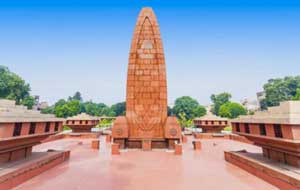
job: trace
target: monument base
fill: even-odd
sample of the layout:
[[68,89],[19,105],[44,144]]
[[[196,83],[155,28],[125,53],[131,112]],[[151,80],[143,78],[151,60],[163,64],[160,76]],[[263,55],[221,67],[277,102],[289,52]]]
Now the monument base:
[[70,151],[58,151],[48,150],[48,152],[33,152],[31,156],[21,160],[1,164],[0,171],[0,190],[7,190],[13,188],[22,183],[57,165],[69,159]]
[[277,162],[266,158],[260,153],[250,153],[245,151],[225,152],[224,151],[225,160],[237,166],[258,177],[281,189],[289,190],[293,190],[300,189],[300,178],[299,167],[296,167]]
[[180,143],[180,139],[130,139],[114,138],[113,142],[118,144],[120,145],[120,149],[130,148],[131,149],[144,149],[145,146],[151,147],[148,149],[174,149],[176,141]]
[[158,149],[174,149],[175,147],[175,142],[181,142],[181,134],[182,136],[181,128],[176,118],[171,116],[167,118],[166,123],[164,127],[165,132],[163,137],[158,138],[152,137],[147,138],[143,137],[133,137],[129,135],[129,128],[130,128],[127,122],[127,118],[123,116],[119,116],[115,121],[112,130],[112,134],[113,142],[118,144],[120,145],[120,149],[129,148],[141,149],[145,150]]

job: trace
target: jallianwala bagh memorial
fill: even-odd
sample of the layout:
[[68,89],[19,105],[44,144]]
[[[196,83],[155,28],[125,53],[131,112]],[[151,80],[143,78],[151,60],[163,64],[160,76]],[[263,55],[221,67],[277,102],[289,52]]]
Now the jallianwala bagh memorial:
[[148,145],[152,148],[169,148],[174,147],[174,142],[180,140],[181,136],[181,129],[175,117],[167,117],[167,92],[166,67],[162,41],[157,20],[155,15],[152,9],[143,9],[138,17],[133,36],[129,56],[129,60],[127,78],[126,109],[126,117],[117,117],[112,130],[112,135],[114,143],[119,143],[122,148],[128,147],[131,148],[141,148]]
[[[96,136],[79,134],[93,134],[91,130],[99,123],[99,119],[84,113],[65,119],[57,118],[53,115],[40,113],[15,104],[14,101],[0,100],[0,190],[15,189],[21,190],[72,189],[131,189],[135,190],[140,189],[234,189],[252,190],[265,189],[285,189],[289,190],[300,189],[300,101],[281,102],[279,106],[270,108],[266,111],[261,111],[229,121],[209,113],[205,116],[194,120],[195,126],[202,128],[203,134],[221,134],[224,127],[232,124],[233,133],[221,135],[211,135],[209,139],[185,136],[175,116],[167,116],[167,84],[166,65],[160,30],[155,14],[151,8],[143,8],[138,17],[134,31],[129,54],[126,95],[126,115],[117,117],[111,129],[104,132],[99,131]],[[73,132],[63,131],[63,123],[71,128]]]

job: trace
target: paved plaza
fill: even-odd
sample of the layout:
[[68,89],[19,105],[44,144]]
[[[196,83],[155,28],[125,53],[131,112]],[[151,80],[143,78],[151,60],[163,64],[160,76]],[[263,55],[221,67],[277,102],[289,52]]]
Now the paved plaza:
[[[101,138],[100,150],[90,149],[91,140],[65,139],[42,144],[35,147],[33,151],[47,150],[49,146],[54,149],[67,149],[71,150],[71,156],[69,162],[65,162],[37,176],[15,188],[19,190],[27,190],[54,189],[58,190],[75,189],[85,189],[94,190],[98,189],[127,190],[154,189],[158,190],[169,189],[177,190],[188,189],[200,189],[219,190],[220,188],[224,190],[237,190],[278,189],[264,181],[229,163],[224,160],[224,151],[229,150],[237,150],[246,149],[251,152],[261,152],[260,148],[255,146],[228,140],[202,140],[202,151],[194,151],[192,145],[192,137],[188,137],[188,142],[183,145],[183,156],[176,156],[172,153],[162,149],[151,151],[143,151],[131,149],[113,157],[110,152],[110,144],[105,143],[104,137]],[[78,144],[82,141],[82,145]]]

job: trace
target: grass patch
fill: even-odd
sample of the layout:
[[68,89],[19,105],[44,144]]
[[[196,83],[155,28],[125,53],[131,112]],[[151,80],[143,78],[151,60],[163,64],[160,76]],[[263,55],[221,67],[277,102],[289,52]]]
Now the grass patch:
[[70,130],[71,130],[71,128],[65,125],[63,127],[63,131]]
[[226,131],[230,131],[231,132],[232,131],[232,127],[231,126],[227,126],[222,130]]

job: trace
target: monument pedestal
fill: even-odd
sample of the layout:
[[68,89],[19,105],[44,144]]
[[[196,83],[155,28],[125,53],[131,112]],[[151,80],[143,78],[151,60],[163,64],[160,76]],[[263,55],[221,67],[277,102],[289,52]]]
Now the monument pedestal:
[[119,155],[120,154],[120,150],[118,149],[120,149],[120,145],[116,143],[112,143],[111,148],[111,154],[114,155]]
[[95,139],[91,141],[91,148],[94,149],[99,149],[100,147],[100,141],[97,139]]
[[151,142],[151,140],[145,139],[147,140],[142,140],[142,149],[145,151],[151,151],[152,147]]
[[145,150],[158,149],[173,149],[175,148],[175,144],[176,142],[180,142],[179,139],[150,139],[152,140],[146,139],[147,140],[141,139],[123,139],[115,138],[114,137],[113,142],[120,145],[120,149],[130,148],[131,149],[141,149]]
[[177,121],[176,117],[168,117],[166,121],[166,123],[164,127],[164,137],[158,138],[134,138],[130,137],[129,132],[129,125],[125,116],[120,116],[115,120],[114,125],[112,129],[112,132],[113,142],[118,144],[120,145],[120,149],[128,148],[137,149],[144,149],[144,144],[149,147],[151,147],[146,149],[163,149],[167,148],[169,149],[173,149],[175,148],[175,144],[176,142],[180,142],[181,138],[181,129]]

